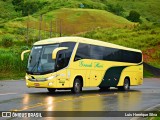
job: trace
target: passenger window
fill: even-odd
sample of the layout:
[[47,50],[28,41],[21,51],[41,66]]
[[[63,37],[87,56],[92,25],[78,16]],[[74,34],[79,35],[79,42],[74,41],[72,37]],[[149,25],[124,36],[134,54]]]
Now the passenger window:
[[90,50],[90,45],[86,44],[80,43],[77,50],[75,57],[75,59],[73,60],[77,61],[75,60],[86,59],[90,59],[90,52],[89,54]]
[[92,59],[103,60],[103,55],[105,48],[100,46],[91,45],[91,47],[90,54]]

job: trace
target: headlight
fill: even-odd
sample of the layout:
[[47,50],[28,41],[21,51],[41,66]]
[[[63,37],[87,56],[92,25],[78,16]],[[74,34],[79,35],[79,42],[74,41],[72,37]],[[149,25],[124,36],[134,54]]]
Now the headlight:
[[49,81],[48,86],[52,86],[53,84],[54,83],[50,82]]
[[50,80],[56,77],[57,76],[51,76],[47,78],[46,79],[46,80]]

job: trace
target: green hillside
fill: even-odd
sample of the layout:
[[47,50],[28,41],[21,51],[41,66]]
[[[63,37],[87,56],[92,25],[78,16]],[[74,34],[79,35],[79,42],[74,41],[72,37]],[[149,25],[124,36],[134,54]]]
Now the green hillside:
[[[63,36],[81,36],[96,39],[121,45],[133,48],[141,49],[143,51],[144,61],[156,67],[160,68],[160,51],[159,53],[160,45],[160,4],[159,0],[93,0],[38,0],[34,1],[28,0],[23,0],[19,3],[16,2],[19,0],[0,0],[0,58],[0,68],[1,72],[0,75],[0,79],[7,79],[18,78],[24,76],[25,72],[25,67],[27,60],[23,62],[20,61],[20,54],[23,50],[31,48],[31,46],[34,42],[39,40],[39,29],[41,29],[41,39],[45,39],[51,37],[59,37],[60,27]],[[132,10],[137,12],[140,16],[139,23],[133,23],[126,19],[129,14]],[[145,76],[154,76],[147,71],[145,71]],[[40,15],[42,20],[40,23]],[[28,33],[27,30],[27,24],[28,26]]]
[[119,4],[121,6],[125,9],[125,13],[127,16],[128,12],[129,11],[134,10],[140,13],[143,19],[144,19],[148,21],[156,22],[160,22],[160,1],[158,0],[107,0],[108,3],[112,4],[116,5],[114,4]]
[[[0,15],[1,19],[10,19],[15,18],[19,16],[25,16],[29,14],[31,15],[34,14],[44,14],[48,12],[56,10],[62,8],[73,8],[92,9],[97,9],[104,10],[115,13],[119,13],[118,10],[124,12],[121,14],[118,14],[123,16],[125,16],[124,17],[128,15],[131,10],[134,10],[140,13],[141,17],[149,21],[155,22],[159,22],[160,14],[160,4],[159,0],[38,0],[34,1],[26,0],[23,2],[23,7],[21,7],[21,4],[17,3],[17,6],[13,5],[12,2],[13,1],[18,1],[16,0],[1,0],[0,3]],[[16,13],[15,10],[17,8],[21,9],[22,10],[18,10]]]
[[[56,26],[59,29],[59,22],[57,26],[56,25],[56,21],[60,22],[61,21],[63,32],[63,34],[69,35],[76,34],[80,32],[89,31],[96,28],[100,27],[101,28],[115,27],[119,28],[128,27],[133,27],[134,25],[135,24],[131,22],[120,16],[117,16],[109,12],[101,10],[91,9],[70,8],[61,8],[47,13],[42,15],[43,20],[42,23],[42,30],[47,31],[49,31],[50,27],[50,22],[52,21],[53,32],[56,32]],[[29,22],[29,28],[34,28],[32,29],[38,30],[39,28],[39,15],[35,15],[33,16],[18,18],[16,18],[12,20],[8,21],[3,24],[4,29],[0,29],[2,34],[8,32],[15,35],[15,29],[26,28],[26,23]],[[78,28],[77,26],[78,24]]]
[[10,19],[16,18],[17,17],[21,15],[15,11],[14,8],[14,7],[11,3],[11,1],[5,2],[1,0],[0,3],[0,23],[2,23]]

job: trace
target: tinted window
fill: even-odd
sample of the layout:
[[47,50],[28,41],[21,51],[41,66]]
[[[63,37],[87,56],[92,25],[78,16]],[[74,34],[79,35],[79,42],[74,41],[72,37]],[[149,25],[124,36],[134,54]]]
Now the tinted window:
[[89,59],[90,57],[90,45],[86,44],[80,43],[77,50],[76,54],[75,59]]
[[122,62],[137,63],[141,62],[142,60],[142,54],[138,52],[136,52],[124,50],[114,48],[104,47],[99,46],[91,45],[90,50],[90,55],[91,59],[102,60],[113,61]]
[[113,48],[99,46],[93,45],[84,44],[80,43],[78,47],[77,52],[75,58],[82,59],[92,59],[101,60],[112,61],[123,62],[136,63],[140,63],[142,60],[142,54],[138,52],[124,50]]
[[115,58],[117,52],[118,50],[111,48],[106,48],[105,46],[105,49],[103,53],[104,53],[103,56],[103,60],[107,60],[116,61],[117,59],[116,58],[119,58],[117,57]]
[[103,61],[104,60],[112,61],[125,62],[134,63],[138,63],[142,61],[142,54],[138,52],[129,51],[125,50],[123,50],[112,48],[107,48],[106,46],[104,53]]
[[64,42],[60,44],[60,47],[68,47],[69,49],[68,50],[72,51],[74,49],[75,43],[76,42]]
[[90,55],[92,59],[103,60],[103,54],[105,50],[105,48],[103,47],[92,45],[91,46],[90,51]]

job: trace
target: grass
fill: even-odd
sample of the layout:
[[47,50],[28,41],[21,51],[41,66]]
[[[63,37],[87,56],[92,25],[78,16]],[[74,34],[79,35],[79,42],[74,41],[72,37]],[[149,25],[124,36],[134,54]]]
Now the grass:
[[160,120],[160,117],[148,117],[148,119],[146,120]]
[[[146,20],[157,22],[159,21],[160,13],[159,4],[160,6],[159,0],[146,0],[148,1],[142,0],[127,0],[129,1],[123,0],[109,0],[105,1],[97,0],[53,0],[36,0],[39,1],[41,3],[47,3],[46,6],[44,6],[35,13],[34,14],[40,15],[38,14],[43,14],[62,8],[80,8],[81,4],[85,5],[84,6],[83,9],[92,9],[107,10],[109,4],[110,5],[117,5],[117,4],[123,7],[125,11],[125,16],[127,16],[131,10],[135,10],[139,12],[141,15],[143,19],[148,19]],[[12,4],[12,0],[7,0],[4,2],[5,1],[0,1],[0,12],[3,19],[10,19],[15,18],[19,16],[21,16],[21,12],[15,12],[14,7]],[[29,1],[27,2],[31,2],[33,1]]]
[[144,69],[143,74],[144,79],[145,78],[149,78],[154,77],[154,75],[148,71]]
[[25,71],[17,72],[16,71],[12,72],[8,71],[10,72],[1,72],[0,75],[0,80],[16,80],[23,79],[25,75]]
[[[50,30],[50,22],[52,21],[53,32],[57,32],[59,31],[60,21],[61,19],[62,26],[62,30],[63,34],[69,35],[78,33],[80,32],[89,31],[92,29],[96,29],[97,27],[101,28],[112,27],[133,27],[134,24],[131,22],[122,17],[118,16],[106,11],[91,9],[85,9],[64,8],[60,9],[45,13],[42,17],[43,17],[42,28],[40,29],[48,31]],[[3,23],[3,27],[1,31],[1,35],[6,34],[4,33],[8,32],[12,34],[19,34],[17,31],[15,32],[16,29],[24,28],[25,30],[26,26],[26,25],[28,21],[29,28],[34,28],[32,29],[38,30],[39,28],[39,15],[35,15],[33,16],[26,17],[19,19],[21,18],[17,18],[13,20],[9,21],[4,24]],[[55,22],[58,21],[58,23]],[[56,28],[56,26],[57,27],[57,31]],[[76,26],[79,25],[78,27]]]
[[27,61],[27,56],[25,56],[25,61],[23,62],[21,61],[20,56],[20,52],[21,52],[20,50],[11,48],[7,50],[3,48],[0,48],[0,72],[1,70],[0,75],[0,79],[13,79],[20,78],[24,75],[26,67]]
[[134,10],[140,13],[141,17],[150,21],[157,22],[159,21],[160,14],[160,10],[159,6],[160,4],[159,0],[107,0],[107,3],[112,4],[118,4],[124,8],[126,12],[125,14],[128,15],[129,13],[129,11]]
[[[127,27],[133,27],[134,23],[131,22],[122,17],[118,16],[115,15],[109,12],[100,10],[93,9],[67,8],[63,8],[45,13],[42,17],[43,18],[41,30],[41,39],[45,39],[50,37],[50,25],[52,20],[52,37],[56,37],[58,35],[59,37],[60,25],[60,21],[61,19],[62,29],[62,34],[66,36],[77,34],[99,28],[103,28],[116,27],[120,28]],[[8,21],[2,24],[1,23],[0,34],[0,42],[2,41],[1,40],[5,34],[9,34],[13,36],[15,45],[20,47],[21,46],[27,45],[25,44],[31,45],[38,40],[39,30],[39,17],[38,13],[32,16],[26,17],[18,17],[14,19]],[[29,29],[28,34],[29,34],[28,39],[28,43],[27,40],[27,29],[26,27],[28,22],[28,24]]]
[[[45,6],[40,10],[36,13],[40,14],[43,13],[48,13],[49,11],[53,11],[62,8],[80,8],[81,3],[82,4],[84,5],[83,9],[95,9],[104,10],[108,10],[108,6],[110,5],[115,6],[118,4],[118,5],[122,6],[125,11],[124,14],[124,16],[128,16],[128,15],[131,10],[135,10],[140,13],[142,20],[148,21],[157,22],[159,21],[160,13],[159,4],[160,6],[159,0],[146,0],[148,1],[142,0],[127,0],[129,1],[123,0],[109,0],[105,1],[97,0],[62,0],[47,0],[48,3],[47,6]],[[40,0],[38,1],[44,2],[44,0]]]

